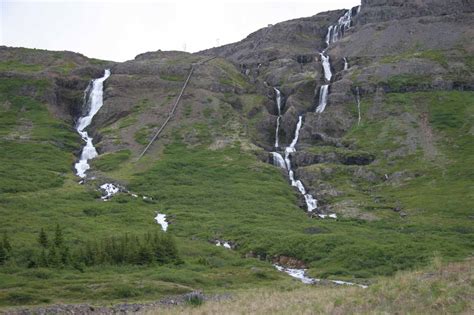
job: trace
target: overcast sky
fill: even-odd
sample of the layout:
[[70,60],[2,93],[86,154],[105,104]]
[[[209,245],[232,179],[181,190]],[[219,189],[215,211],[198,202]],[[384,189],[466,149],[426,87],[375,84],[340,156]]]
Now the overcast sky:
[[81,1],[53,0],[46,1],[42,0],[0,0],[0,45],[57,50],[68,50],[78,52],[90,57],[116,61],[132,60],[137,54],[148,51],[165,50],[184,50],[192,52],[237,41],[260,28],[283,21],[296,18],[310,16],[323,11],[347,8],[360,4],[360,0],[245,0],[241,1],[231,0],[131,0],[121,1],[103,0],[99,1],[85,0]]

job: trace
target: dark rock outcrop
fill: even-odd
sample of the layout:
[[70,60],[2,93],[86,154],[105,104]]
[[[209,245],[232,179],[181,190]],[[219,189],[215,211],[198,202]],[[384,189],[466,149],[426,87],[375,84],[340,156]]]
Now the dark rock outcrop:
[[362,6],[360,14],[356,17],[356,23],[361,25],[369,23],[378,23],[393,20],[397,20],[415,17],[428,16],[441,16],[453,14],[457,14],[470,13],[474,12],[474,2],[471,0],[415,0],[362,0]]

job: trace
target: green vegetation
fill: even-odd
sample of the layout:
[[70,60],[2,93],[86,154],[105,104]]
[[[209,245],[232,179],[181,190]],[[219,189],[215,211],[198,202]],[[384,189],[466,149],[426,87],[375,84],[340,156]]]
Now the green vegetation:
[[251,86],[243,75],[231,64],[223,59],[218,58],[210,61],[210,63],[219,67],[223,71],[224,75],[219,80],[220,83],[226,85],[237,86],[243,89],[250,88]]
[[169,81],[183,82],[185,81],[185,77],[179,75],[161,74],[160,73],[160,78],[164,80]]
[[409,51],[399,55],[388,56],[384,57],[381,61],[383,63],[394,63],[413,58],[428,59],[436,62],[444,67],[448,67],[448,60],[446,56],[445,52],[438,50],[425,50],[423,51]]
[[151,139],[153,131],[153,128],[157,127],[156,126],[156,124],[149,124],[144,127],[140,129],[134,134],[134,138],[136,142],[143,145],[147,145]]
[[131,155],[131,150],[121,150],[116,152],[103,154],[98,157],[92,161],[93,167],[101,171],[107,172],[115,170],[119,168],[121,164],[129,159]]
[[97,242],[96,240],[92,241],[80,242],[78,239],[73,246],[69,241],[67,245],[61,227],[57,224],[54,234],[54,238],[49,238],[43,227],[39,233],[37,246],[30,247],[19,252],[13,252],[8,238],[4,237],[0,249],[7,254],[5,259],[0,260],[1,264],[5,264],[10,260],[17,262],[26,262],[24,267],[33,268],[42,267],[59,268],[72,267],[83,273],[85,266],[90,266],[101,265],[105,266],[116,265],[142,265],[159,264],[180,263],[177,248],[174,239],[170,235],[157,232],[149,232],[140,236],[126,234],[119,237],[110,237]]
[[392,278],[379,278],[376,284],[366,289],[350,287],[281,287],[246,291],[240,293],[231,299],[222,301],[209,301],[199,307],[183,306],[172,308],[159,308],[149,313],[154,314],[189,314],[193,315],[218,314],[347,314],[469,314],[474,307],[472,296],[473,292],[472,283],[473,276],[472,259],[464,262],[456,264],[442,265],[436,262],[426,269],[413,272],[407,272],[399,273]]
[[431,82],[431,78],[424,76],[420,75],[406,74],[399,75],[389,77],[386,82],[381,82],[384,83],[393,91],[400,91],[411,88],[416,87],[421,87],[429,85]]
[[36,64],[27,64],[14,60],[10,60],[8,61],[4,61],[0,62],[0,71],[6,71],[27,72],[34,72],[41,71],[44,67],[40,65]]

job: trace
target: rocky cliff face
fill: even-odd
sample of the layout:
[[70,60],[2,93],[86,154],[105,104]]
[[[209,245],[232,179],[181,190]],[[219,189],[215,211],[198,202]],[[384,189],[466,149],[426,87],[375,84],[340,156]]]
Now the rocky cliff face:
[[450,1],[438,0],[414,0],[410,1],[400,0],[362,0],[362,9],[359,16],[357,18],[357,24],[362,25],[369,23],[377,23],[404,19],[416,17],[428,16],[432,17],[439,16],[443,16],[455,14],[464,14],[474,12],[474,2],[471,0],[454,0]]
[[72,124],[75,118],[79,116],[83,110],[83,94],[91,78],[95,78],[101,76],[103,72],[103,68],[112,65],[113,63],[105,61],[90,59],[80,54],[69,52],[54,52],[34,49],[12,48],[4,46],[0,46],[0,78],[5,79],[13,80],[17,79],[25,82],[42,80],[47,83],[49,88],[39,91],[33,85],[29,86],[26,84],[22,91],[23,95],[33,97],[47,104],[51,112],[58,117]]

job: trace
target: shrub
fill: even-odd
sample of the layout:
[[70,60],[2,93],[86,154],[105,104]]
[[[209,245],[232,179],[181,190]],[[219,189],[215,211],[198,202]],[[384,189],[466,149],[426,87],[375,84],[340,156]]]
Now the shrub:
[[190,293],[185,295],[185,300],[187,304],[194,306],[199,306],[203,304],[204,302],[204,297],[202,293],[198,292],[192,292]]

